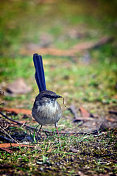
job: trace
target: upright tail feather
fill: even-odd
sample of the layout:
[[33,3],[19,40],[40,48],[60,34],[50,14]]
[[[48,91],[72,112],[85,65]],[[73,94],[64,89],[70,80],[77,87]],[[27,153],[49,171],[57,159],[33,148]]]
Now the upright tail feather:
[[35,68],[35,78],[40,92],[46,90],[46,85],[44,71],[43,65],[42,56],[37,54],[36,52],[33,56],[33,60]]

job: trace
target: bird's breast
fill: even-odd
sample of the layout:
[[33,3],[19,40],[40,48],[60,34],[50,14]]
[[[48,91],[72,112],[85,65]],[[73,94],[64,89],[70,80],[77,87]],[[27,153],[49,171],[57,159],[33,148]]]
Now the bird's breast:
[[52,101],[50,102],[46,102],[41,105],[38,104],[38,106],[36,106],[36,109],[33,105],[32,114],[33,116],[38,123],[42,125],[51,124],[55,124],[60,118],[62,114],[60,105],[59,104],[57,101]]

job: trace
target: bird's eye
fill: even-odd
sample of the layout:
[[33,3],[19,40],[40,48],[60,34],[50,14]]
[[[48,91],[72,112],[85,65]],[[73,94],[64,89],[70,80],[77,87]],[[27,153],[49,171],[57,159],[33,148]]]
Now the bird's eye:
[[46,98],[50,98],[50,96],[48,95],[46,95]]

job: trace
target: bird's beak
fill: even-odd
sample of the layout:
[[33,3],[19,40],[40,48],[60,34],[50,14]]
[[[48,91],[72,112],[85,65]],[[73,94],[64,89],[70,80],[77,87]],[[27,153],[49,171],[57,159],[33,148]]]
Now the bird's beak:
[[64,98],[62,96],[58,95],[56,95],[56,98]]

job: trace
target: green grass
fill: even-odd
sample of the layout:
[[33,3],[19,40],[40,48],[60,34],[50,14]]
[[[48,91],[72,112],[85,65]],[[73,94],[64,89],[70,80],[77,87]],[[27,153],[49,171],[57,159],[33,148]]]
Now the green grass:
[[[2,2],[0,9],[0,41],[1,45],[0,50],[0,84],[5,86],[18,78],[22,77],[28,85],[32,87],[32,91],[25,95],[18,95],[14,97],[8,96],[0,97],[1,102],[5,102],[5,107],[31,109],[35,97],[38,93],[38,89],[34,77],[35,70],[33,65],[32,56],[24,56],[19,53],[30,44],[34,44],[39,47],[41,42],[41,35],[49,35],[52,41],[48,47],[57,48],[62,50],[71,48],[78,43],[90,41],[96,41],[106,35],[109,36],[114,36],[114,42],[109,44],[107,43],[99,48],[88,51],[90,57],[89,61],[85,61],[85,52],[80,52],[74,57],[60,57],[48,55],[43,56],[44,66],[47,85],[47,88],[56,92],[64,97],[65,101],[65,105],[63,105],[61,99],[60,101],[63,111],[63,116],[58,123],[59,131],[64,131],[79,132],[81,127],[81,123],[76,124],[72,123],[73,117],[67,109],[72,103],[77,109],[81,106],[85,107],[90,112],[98,115],[98,117],[107,117],[109,109],[115,110],[117,104],[116,91],[116,86],[117,64],[116,60],[117,56],[116,46],[117,42],[116,27],[116,15],[115,6],[116,2],[114,0],[110,3],[105,1],[98,1],[90,3],[85,1],[81,2],[69,1],[58,1],[51,4],[45,3],[40,4],[36,1],[11,1],[10,6],[8,1]],[[116,162],[115,164],[116,153],[115,149],[116,145],[116,130],[111,130],[101,133],[100,132],[96,135],[60,136],[60,142],[59,144],[57,135],[49,136],[44,135],[44,138],[37,143],[36,138],[36,133],[32,133],[21,128],[9,127],[9,134],[13,130],[17,131],[19,135],[26,133],[31,135],[34,139],[33,148],[11,148],[14,152],[10,154],[1,150],[0,153],[0,174],[23,175],[77,175],[86,174],[90,175],[109,174],[116,175]],[[35,126],[38,124],[33,122],[32,121],[31,117],[24,119],[22,118],[23,116],[19,114],[11,117],[17,120],[26,120],[29,125]],[[73,31],[84,34],[84,37],[72,36],[74,35]],[[53,131],[55,130],[54,126],[45,127],[43,128]]]
[[[93,53],[92,51],[92,56],[91,65],[88,65],[82,62],[77,61],[77,63],[74,63],[68,58],[63,59],[57,58],[51,59],[51,65],[50,62],[50,58],[44,57],[44,61],[48,63],[45,66],[45,73],[47,84],[48,89],[59,92],[60,94],[64,94],[65,90],[69,93],[68,97],[70,98],[71,96],[71,92],[74,91],[74,94],[72,94],[72,98],[77,100],[77,98],[82,101],[87,101],[94,102],[92,101],[107,102],[116,102],[116,99],[113,98],[116,93],[116,76],[117,72],[116,70],[117,64],[109,59],[109,57],[103,59],[103,55],[101,55],[100,51],[94,51]],[[33,88],[36,88],[36,86],[34,78],[34,68],[31,57],[26,57],[28,58],[22,58],[13,59],[1,58],[1,64],[0,62],[1,72],[1,81],[6,80],[7,82],[11,82],[16,79],[21,77],[26,78],[27,82],[31,84]],[[54,81],[55,83],[55,87],[53,90],[53,85],[50,83]],[[54,68],[51,72],[51,67],[55,67]],[[69,85],[69,90],[68,88],[66,85]],[[63,89],[60,89],[62,85]],[[92,58],[95,57],[95,60]],[[55,64],[55,59],[56,59],[56,63]],[[102,56],[102,58],[99,57]]]
[[[100,174],[101,173],[109,173],[107,172],[114,174],[116,173],[116,167],[115,162],[116,154],[114,146],[115,144],[116,143],[111,140],[113,138],[114,132],[113,130],[113,133],[108,132],[108,134],[101,133],[103,134],[94,136],[93,135],[85,136],[80,135],[76,137],[74,136],[66,136],[60,137],[60,143],[59,143],[54,139],[57,137],[47,138],[43,142],[39,142],[39,144],[34,145],[33,149],[29,148],[27,151],[27,148],[19,148],[19,150],[11,154],[5,153],[2,152],[0,161],[2,161],[2,166],[6,166],[9,165],[8,169],[7,167],[7,172],[23,174],[24,174],[27,170],[29,175],[36,174],[49,174],[50,176],[53,172],[54,175],[59,174],[57,175],[66,174],[70,175],[71,173],[75,174],[78,170],[78,169],[82,172],[92,175],[96,173]],[[12,148],[13,151],[16,148]],[[112,166],[113,170],[110,170]],[[96,147],[95,143],[97,143]],[[3,173],[5,172],[1,172],[1,174]]]
[[51,5],[45,4],[41,4],[25,1],[27,2],[19,1],[13,1],[10,8],[9,3],[8,1],[1,3],[0,18],[0,41],[1,45],[0,54],[6,56],[17,57],[20,49],[26,45],[30,43],[35,43],[40,44],[40,38],[43,33],[46,33],[51,35],[53,39],[53,46],[63,49],[66,48],[70,48],[74,44],[76,40],[70,39],[69,37],[65,37],[71,28],[72,29],[73,27],[79,32],[87,31],[90,35],[90,38],[94,40],[102,35],[113,34],[116,38],[116,26],[113,25],[116,23],[116,13],[114,3],[113,8],[109,8],[113,3],[106,3],[98,2],[99,6],[98,8],[94,8],[96,3],[93,4],[86,1],[84,4],[80,2],[61,2],[57,2]]
[[33,67],[33,65],[31,65],[31,58],[30,60],[28,59],[19,58],[15,59],[10,58],[6,58],[2,57],[4,58],[0,58],[0,62],[1,60],[0,65],[1,69],[0,72],[1,76],[0,81],[4,80],[9,81],[11,81],[19,77],[29,78],[29,75],[30,77],[32,73],[33,75],[33,69],[30,67]]

